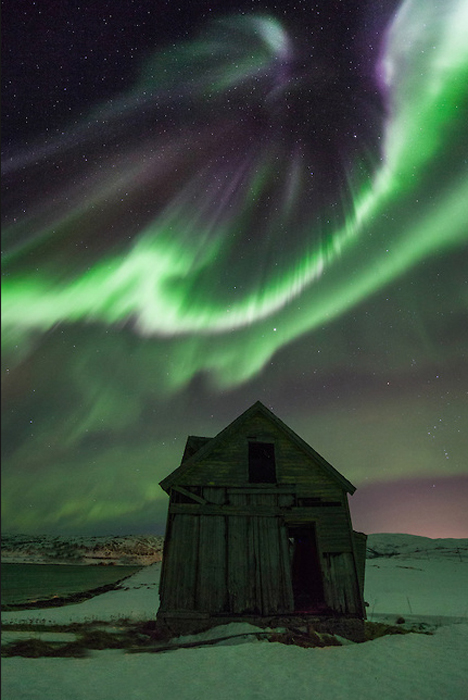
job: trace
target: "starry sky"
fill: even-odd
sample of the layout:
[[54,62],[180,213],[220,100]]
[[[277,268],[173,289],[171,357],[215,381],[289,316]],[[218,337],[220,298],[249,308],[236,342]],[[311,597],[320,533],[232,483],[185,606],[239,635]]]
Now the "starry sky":
[[133,0],[6,0],[3,5],[2,284],[2,524],[6,532],[57,534],[163,534],[168,499],[157,483],[179,465],[187,435],[213,436],[259,399],[358,488],[350,500],[354,528],[369,532],[404,532],[432,537],[468,537],[468,320],[468,160],[468,0],[199,1]]

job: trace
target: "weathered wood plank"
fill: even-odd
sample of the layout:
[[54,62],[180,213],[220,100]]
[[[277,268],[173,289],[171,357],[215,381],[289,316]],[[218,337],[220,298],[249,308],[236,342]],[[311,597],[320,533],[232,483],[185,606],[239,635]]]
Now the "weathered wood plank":
[[355,543],[356,560],[356,564],[360,589],[363,595],[364,590],[365,578],[366,553],[367,537],[364,533],[354,531],[353,535]]
[[[228,549],[230,605],[233,612],[248,612],[266,614],[289,611],[293,610],[293,599],[286,529],[278,518],[230,516],[228,520]],[[242,499],[239,493],[235,498],[238,502]]]
[[250,502],[247,507],[242,506],[228,505],[224,506],[195,504],[184,504],[174,503],[170,504],[169,509],[170,513],[207,515],[229,515],[252,514],[260,516],[272,516],[276,517],[283,514],[293,517],[322,518],[343,514],[343,508],[338,506],[334,508],[326,508],[326,509],[306,507],[292,507],[286,510],[274,505],[266,505]]
[[226,561],[227,557],[226,548],[226,522],[223,516],[200,516],[199,553],[197,587],[197,610],[206,611],[215,613],[227,610],[227,580]]
[[278,505],[280,509],[288,509],[293,506],[295,502],[295,498],[293,493],[278,493]]
[[180,493],[184,495],[194,501],[200,504],[205,505],[207,501],[203,498],[192,492],[192,491],[188,490],[181,486],[174,486],[173,485],[172,490]]
[[203,494],[205,499],[208,504],[223,505],[226,503],[226,489],[222,487],[215,487],[207,486],[203,488]]
[[247,491],[235,489],[237,490],[232,491],[228,489],[227,494],[228,492],[229,505],[235,507],[239,507],[240,510],[246,507],[248,502],[247,495]]
[[281,594],[282,594],[279,608],[279,612],[292,612],[294,609],[294,596],[292,582],[291,560],[287,527],[283,520],[278,520],[279,538],[280,575]]
[[259,546],[258,523],[258,517],[252,517],[248,519],[247,548],[249,552],[249,557],[252,561],[252,582],[251,586],[253,601],[252,612],[262,614],[262,597],[260,567],[261,554]]
[[[171,539],[166,556],[164,585],[160,593],[161,597],[161,610],[193,610],[195,606],[195,590],[198,556],[198,528],[199,518],[183,514],[174,516],[171,526]],[[175,541],[176,546],[172,546]]]
[[325,595],[327,604],[336,612],[344,614],[360,614],[359,594],[356,588],[353,554],[349,553],[331,554],[325,554],[322,559],[323,565]]
[[256,493],[260,491],[279,494],[284,494],[295,493],[298,488],[296,484],[284,484],[280,485],[276,484],[253,484],[249,486],[235,487],[228,488],[228,494],[236,493],[243,494],[247,494]]
[[224,516],[241,515],[245,516],[256,515],[261,515],[267,517],[277,517],[280,513],[277,508],[272,509],[271,507],[249,505],[243,506],[201,506],[189,504],[172,504],[170,507],[170,513],[213,516],[220,515]]
[[262,550],[262,565],[261,576],[263,592],[264,592],[262,609],[264,614],[274,613],[278,613],[284,610],[287,593],[284,589],[285,579],[282,569],[284,565],[280,543],[280,526],[279,519],[271,520],[267,518],[260,518],[260,543]]
[[229,607],[233,613],[249,613],[256,612],[255,563],[254,552],[249,543],[249,518],[235,516],[228,519],[228,585]]
[[247,505],[247,494],[236,491],[228,493],[229,502],[240,510],[245,509],[243,515],[230,515],[227,519],[228,565],[228,595],[229,609],[234,613],[249,613],[254,612],[255,604],[255,562],[254,551],[249,545],[250,514]]

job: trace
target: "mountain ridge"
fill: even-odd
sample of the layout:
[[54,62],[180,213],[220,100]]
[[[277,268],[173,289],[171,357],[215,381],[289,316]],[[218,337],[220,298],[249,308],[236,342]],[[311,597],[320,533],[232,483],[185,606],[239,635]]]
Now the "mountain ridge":
[[161,561],[164,538],[156,535],[80,536],[73,537],[67,536],[8,534],[3,534],[1,541],[1,562],[6,563],[82,564],[121,565],[147,565]]
[[[49,535],[3,534],[1,541],[1,559],[3,563],[32,563],[132,565],[148,565],[162,560],[164,537],[155,535],[80,536],[55,536]],[[375,533],[368,535],[367,546],[367,559],[396,557],[401,558],[436,558],[468,560],[468,538],[430,538],[422,536],[399,533]]]

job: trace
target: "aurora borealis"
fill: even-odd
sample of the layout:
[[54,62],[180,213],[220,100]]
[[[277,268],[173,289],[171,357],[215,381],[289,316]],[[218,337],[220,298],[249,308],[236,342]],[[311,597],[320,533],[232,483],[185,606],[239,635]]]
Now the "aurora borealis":
[[[54,25],[32,0],[21,2],[28,24],[10,8],[4,21],[5,82],[2,196],[2,373],[3,525],[6,531],[81,534],[163,532],[166,498],[157,483],[178,465],[187,434],[213,436],[259,398],[358,487],[351,505],[356,527],[368,532],[391,531],[445,537],[468,537],[467,412],[468,72],[468,0],[406,0],[401,3],[314,2],[310,3],[196,3],[197,9],[163,3],[98,3],[98,9],[65,7]],[[31,59],[23,45],[28,37],[37,50]]]

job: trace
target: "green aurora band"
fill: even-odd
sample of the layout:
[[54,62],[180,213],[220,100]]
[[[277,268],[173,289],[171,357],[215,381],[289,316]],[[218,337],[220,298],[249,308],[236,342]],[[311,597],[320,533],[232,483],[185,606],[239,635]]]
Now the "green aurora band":
[[[221,386],[233,386],[257,374],[278,348],[344,312],[427,257],[466,243],[468,187],[466,156],[457,143],[460,128],[465,128],[468,75],[468,3],[451,1],[436,11],[434,3],[404,2],[389,29],[380,66],[381,78],[388,97],[388,115],[384,130],[380,162],[371,178],[358,186],[343,224],[312,246],[317,237],[312,225],[301,229],[302,248],[285,264],[268,265],[260,272],[255,288],[236,291],[229,299],[212,292],[214,280],[225,274],[231,263],[231,244],[240,221],[249,221],[251,202],[269,187],[272,167],[268,153],[249,175],[245,198],[232,220],[223,215],[206,216],[214,195],[193,204],[194,193],[188,185],[145,227],[127,250],[106,254],[76,277],[64,280],[43,269],[10,272],[3,280],[2,321],[6,348],[33,333],[43,333],[60,323],[83,322],[118,326],[130,322],[136,333],[154,338],[179,336],[187,351],[172,366],[172,388],[178,388],[198,371],[212,372]],[[216,65],[216,75],[206,80],[219,91],[241,83],[289,50],[287,34],[275,20],[265,17],[254,21],[253,31],[260,47],[255,60],[232,74],[232,57],[228,50],[225,67]],[[52,239],[60,227],[65,228],[98,201],[113,195],[121,185],[113,181],[60,220],[38,234],[41,241]],[[285,245],[288,239],[289,209],[300,204],[290,180],[288,193],[278,213]],[[157,59],[188,66],[191,54],[204,55],[199,43],[185,46],[177,53]],[[136,153],[124,167],[125,183],[143,176]],[[9,272],[9,263],[24,259],[31,251],[29,243],[5,257],[4,270]],[[4,235],[15,238],[15,224]]]

